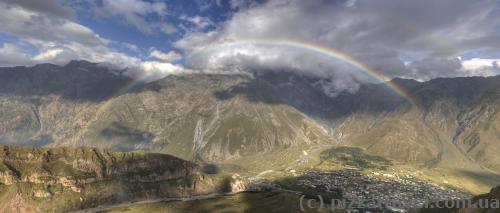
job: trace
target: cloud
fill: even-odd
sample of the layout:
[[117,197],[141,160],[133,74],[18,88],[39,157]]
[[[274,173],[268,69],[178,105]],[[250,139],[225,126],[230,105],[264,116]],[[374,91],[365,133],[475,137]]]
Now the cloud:
[[318,54],[309,52],[305,52],[301,49],[291,47],[287,48],[279,47],[270,47],[265,45],[247,44],[233,46],[226,46],[222,45],[212,49],[208,48],[198,54],[192,55],[187,64],[188,67],[206,72],[215,72],[224,74],[238,74],[244,72],[248,72],[252,73],[257,72],[280,71],[296,72],[302,75],[307,75],[317,77],[323,80],[316,82],[318,86],[322,87],[327,95],[335,96],[340,92],[345,90],[353,92],[359,88],[359,82],[369,82],[371,79],[364,75],[359,73],[356,69],[344,62],[340,61]]
[[479,69],[483,67],[492,67],[499,66],[500,60],[500,59],[487,59],[473,58],[471,59],[462,61],[463,66],[467,69]]
[[247,0],[230,0],[229,3],[230,7],[234,10],[234,9],[238,9],[247,8],[255,6],[259,4],[259,1]]
[[[485,55],[495,56],[500,50],[500,9],[495,0],[421,0],[417,1],[383,0],[378,1],[366,0],[325,1],[321,0],[275,0],[257,4],[252,1],[231,1],[233,14],[227,16],[228,20],[215,22],[199,15],[184,15],[179,17],[188,28],[173,45],[178,51],[162,52],[153,48],[145,55],[136,53],[137,57],[128,55],[123,52],[147,52],[132,44],[102,38],[91,29],[76,22],[72,10],[56,0],[47,0],[47,5],[31,4],[25,0],[5,0],[0,3],[0,31],[14,37],[35,47],[36,51],[27,51],[21,44],[5,43],[0,50],[0,66],[25,65],[46,62],[63,64],[73,59],[81,59],[112,64],[124,68],[128,68],[131,75],[145,75],[149,80],[165,75],[202,70],[206,72],[229,73],[247,71],[291,71],[322,78],[318,83],[329,94],[334,95],[343,90],[355,91],[360,83],[375,82],[373,78],[346,62],[325,55],[313,49],[281,44],[231,43],[247,40],[287,41],[294,40],[336,50],[355,58],[356,62],[367,64],[389,77],[407,77],[422,80],[443,77],[478,75],[490,75],[498,73],[498,59],[478,59],[462,60],[457,56],[472,52],[481,57]],[[168,20],[167,4],[157,1],[131,0],[92,0],[75,2],[83,5],[97,18],[120,20],[124,24],[134,27],[146,34],[170,34],[178,30]],[[206,10],[221,6],[223,2],[198,1]],[[169,62],[181,59],[181,55],[185,56],[187,68]]]
[[2,65],[9,66],[28,65],[31,63],[30,59],[31,57],[28,52],[27,52],[22,48],[14,44],[10,43],[4,43],[2,47],[0,49],[0,64]]
[[[424,58],[424,59],[412,62],[406,66],[410,69],[410,73],[405,76],[406,77],[424,81],[440,77],[449,77],[450,73],[457,74],[462,71],[463,66],[462,65],[462,61],[458,58],[447,58],[449,59],[441,58]],[[464,75],[461,72],[460,75]]]
[[0,22],[2,23],[0,26],[0,32],[2,32],[28,40],[32,43],[42,44],[48,46],[54,46],[61,43],[66,44],[70,43],[76,40],[88,46],[98,46],[103,44],[106,42],[91,30],[91,29],[68,20],[29,10],[19,6],[0,3]]
[[129,25],[147,34],[161,33],[166,34],[177,32],[176,27],[166,21],[167,9],[167,5],[162,2],[151,2],[140,0],[104,0],[102,1],[93,0],[84,2],[94,14],[96,18],[117,18],[122,21],[122,23]]
[[193,28],[189,30],[192,31],[201,31],[206,29],[207,28],[215,25],[211,20],[205,17],[197,16],[198,15],[194,16],[181,15],[179,18],[180,19],[188,22],[192,24],[193,26]]
[[182,55],[174,51],[169,51],[168,53],[164,53],[158,50],[154,49],[152,49],[149,54],[149,57],[152,58],[165,62],[169,62],[176,61],[182,59]]
[[[160,78],[166,75],[180,73],[185,69],[181,66],[153,60],[143,60],[112,49],[108,45],[117,44],[133,50],[138,48],[131,44],[113,41],[102,38],[90,29],[71,20],[62,17],[49,15],[44,13],[35,11],[18,5],[0,3],[0,32],[8,34],[17,38],[21,43],[25,42],[35,47],[36,51],[34,55],[29,53],[26,49],[19,45],[6,42],[0,50],[0,66],[29,65],[41,63],[51,63],[63,65],[72,60],[86,60],[99,63],[111,64],[114,68],[127,69],[127,73],[145,80],[152,80]],[[174,58],[175,54],[171,53],[169,57]]]
[[[141,76],[142,80],[147,82],[154,81],[169,75],[174,75],[185,74],[195,72],[195,71],[187,69],[179,65],[175,65],[170,63],[166,63],[155,61],[146,61],[141,63],[140,64],[140,65],[137,69],[141,70],[140,76]],[[133,73],[134,69],[130,69]],[[134,75],[136,74],[131,74]]]
[[217,43],[217,40],[221,38],[221,32],[220,32],[216,30],[215,31],[203,32],[195,31],[186,33],[182,38],[176,41],[173,45],[177,48],[183,51],[185,52],[183,53],[189,54],[195,51],[200,50],[205,48],[209,45],[215,43]]
[[[210,32],[189,32],[173,44],[186,55],[190,55],[187,65],[192,68],[224,69],[228,71],[245,69],[290,70],[316,76],[328,76],[335,85],[332,86],[338,90],[355,88],[359,82],[374,81],[362,72],[340,61],[331,58],[318,56],[314,51],[299,49],[281,45],[225,45],[225,41],[268,40],[286,41],[291,40],[300,41],[338,50],[378,70],[389,77],[408,77],[420,79],[428,79],[440,76],[446,77],[466,75],[461,63],[456,57],[464,53],[474,51],[479,53],[496,52],[500,49],[500,9],[494,0],[443,0],[439,1],[429,0],[412,1],[390,0],[325,1],[319,0],[302,1],[298,0],[275,0],[239,10],[228,20]],[[409,55],[420,55],[419,59],[402,59],[402,53]]]
[[426,58],[406,64],[412,73],[404,77],[406,77],[424,81],[429,80],[434,78],[445,77],[468,76],[489,76],[500,75],[500,66],[499,68],[500,59],[487,59],[475,58],[464,60],[459,57],[451,58],[446,59],[442,58]]
[[200,11],[205,11],[213,7],[214,6],[214,2],[217,6],[222,2],[218,1],[204,0],[195,0],[195,2],[197,5]]
[[231,10],[235,11],[244,8],[246,8],[257,5],[266,1],[260,0],[256,1],[256,0],[208,0],[195,0],[196,5],[197,5],[199,10],[203,12],[204,11],[205,11],[219,7],[224,7],[224,3],[228,3],[227,4]]
[[348,0],[345,2],[345,6],[348,7],[354,7],[356,2],[356,0]]
[[489,76],[500,75],[500,59],[489,59],[471,58],[473,59],[465,60],[461,60],[464,72],[469,76]]
[[71,19],[75,18],[75,14],[72,9],[68,7],[62,6],[60,1],[58,0],[45,0],[41,1],[33,0],[2,0],[6,3],[26,8],[33,11],[55,16]]
[[140,48],[136,45],[130,43],[124,42],[119,42],[119,46],[120,45],[131,51],[136,53],[140,53]]

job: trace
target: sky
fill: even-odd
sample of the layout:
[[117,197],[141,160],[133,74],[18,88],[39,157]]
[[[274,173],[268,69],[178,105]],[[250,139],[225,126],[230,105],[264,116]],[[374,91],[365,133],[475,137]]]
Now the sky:
[[168,75],[197,72],[238,73],[248,71],[286,71],[326,78],[329,91],[356,90],[360,83],[376,81],[345,61],[319,54],[313,50],[287,45],[291,41],[309,44],[328,49],[333,49],[375,69],[388,78],[399,77],[426,80],[442,77],[473,76],[488,76],[500,74],[500,0],[325,0],[273,0],[269,1],[227,0],[58,0],[0,0],[0,66],[31,66],[41,63],[65,64],[72,60],[86,60],[128,70],[130,74],[149,80],[154,80]]

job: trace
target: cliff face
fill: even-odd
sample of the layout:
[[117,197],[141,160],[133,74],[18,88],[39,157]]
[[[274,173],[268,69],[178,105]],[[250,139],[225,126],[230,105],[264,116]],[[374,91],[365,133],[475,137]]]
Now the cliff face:
[[39,148],[20,148],[4,146],[0,146],[0,212],[13,211],[27,212],[36,211],[64,211],[94,207],[98,205],[110,204],[138,200],[174,197],[182,197],[212,193],[216,191],[216,184],[194,164],[171,156],[160,154],[126,153],[114,153],[99,149],[83,148],[55,148],[51,149]]

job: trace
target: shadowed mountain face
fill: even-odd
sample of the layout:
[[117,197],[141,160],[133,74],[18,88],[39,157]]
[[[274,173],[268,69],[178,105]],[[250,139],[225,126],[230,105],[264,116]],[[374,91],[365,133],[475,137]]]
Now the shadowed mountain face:
[[118,90],[132,80],[127,77],[119,75],[120,71],[113,71],[105,67],[85,61],[73,61],[63,67],[51,64],[42,64],[31,67],[22,67],[0,68],[0,96],[30,97],[36,100],[43,97],[54,95],[66,99],[76,101],[89,101],[96,102],[101,101],[114,95]]
[[327,96],[321,86],[321,79],[304,76],[290,72],[282,71],[280,72],[266,72],[262,74],[255,74],[256,76],[250,80],[233,86],[228,89],[217,91],[214,95],[220,100],[227,100],[234,97],[243,96],[250,101],[272,105],[279,105],[279,104],[291,106],[296,109],[314,119],[326,121],[334,121],[349,115],[354,112],[367,111],[374,113],[392,110],[399,105],[404,104],[405,100],[396,93],[385,86],[381,85],[363,85],[355,95],[344,91],[335,97]]
[[131,80],[112,71],[87,62],[73,62],[66,66],[40,65],[29,68],[1,68],[0,73],[2,86],[0,90],[0,143],[7,144],[44,146],[87,145],[122,151],[141,150],[171,154],[189,160],[220,162],[260,153],[321,144],[340,144],[360,147],[370,154],[401,162],[433,167],[437,166],[465,170],[472,170],[480,168],[500,172],[500,118],[500,76],[487,78],[476,77],[466,78],[438,79],[426,82],[401,79],[392,80],[407,89],[418,102],[418,106],[414,106],[384,85],[378,84],[363,85],[355,94],[344,92],[335,97],[325,95],[317,79],[287,72],[266,72],[252,76],[236,75],[194,74],[168,77],[145,85],[131,92],[117,96],[112,96]]

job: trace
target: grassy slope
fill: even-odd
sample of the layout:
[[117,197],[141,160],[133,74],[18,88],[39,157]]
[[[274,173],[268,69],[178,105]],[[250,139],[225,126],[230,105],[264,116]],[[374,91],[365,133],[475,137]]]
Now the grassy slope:
[[[262,193],[242,193],[202,200],[186,201],[163,202],[148,204],[131,205],[131,206],[114,209],[108,212],[128,212],[132,213],[149,212],[163,212],[178,213],[191,212],[196,213],[201,212],[205,213],[214,212],[267,212],[302,212],[300,208],[300,196],[295,194],[282,192],[266,192]],[[304,205],[304,212],[329,212],[325,209],[319,211],[316,209],[309,209]]]

